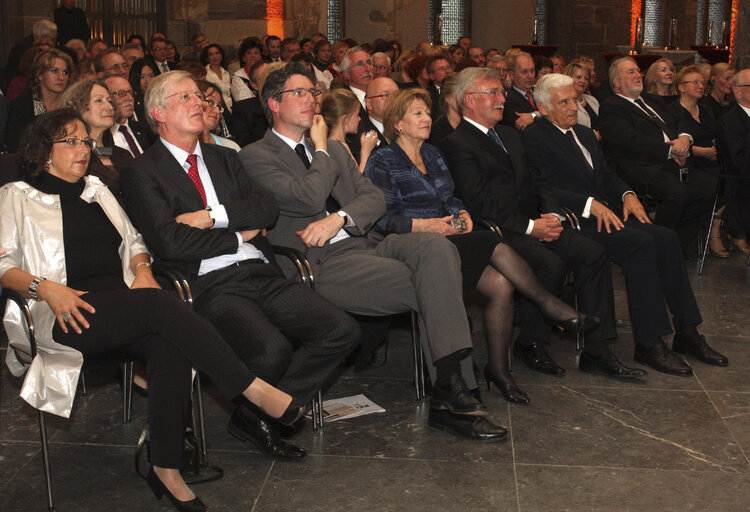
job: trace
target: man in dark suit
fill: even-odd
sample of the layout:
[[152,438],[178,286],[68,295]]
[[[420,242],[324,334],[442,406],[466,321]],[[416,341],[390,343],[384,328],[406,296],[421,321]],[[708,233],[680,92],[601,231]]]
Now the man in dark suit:
[[148,53],[149,55],[145,57],[154,71],[157,73],[163,73],[175,68],[175,63],[167,61],[167,41],[161,37],[153,37],[150,43]]
[[[264,235],[266,227],[273,224],[278,214],[278,206],[273,196],[253,181],[244,170],[235,152],[210,144],[199,144],[198,139],[203,130],[203,97],[188,72],[176,71],[160,75],[151,83],[145,99],[148,119],[161,138],[120,174],[126,210],[155,255],[155,265],[174,268],[190,280],[196,311],[210,321],[248,367],[265,380],[302,401],[310,400],[330,373],[356,344],[358,329],[352,318],[302,284],[286,279],[274,259],[273,250]],[[273,422],[246,401],[233,414],[228,426],[229,432],[241,439],[251,441],[272,457],[297,458],[305,456],[305,451],[280,439]]]
[[520,131],[531,125],[540,115],[533,98],[533,89],[535,81],[535,66],[532,56],[525,52],[521,52],[509,59],[509,73],[512,84],[507,93],[502,123],[510,127],[514,127]]
[[[429,417],[429,425],[470,439],[497,440],[505,437],[508,432],[486,420],[487,410],[469,391],[477,387],[471,366],[471,338],[462,299],[462,281],[457,251],[444,236],[433,233],[411,233],[380,238],[370,229],[386,210],[382,192],[363,176],[342,144],[328,139],[324,119],[315,116],[312,77],[301,63],[289,63],[286,67],[270,74],[263,85],[261,100],[272,126],[263,139],[244,148],[239,155],[249,175],[275,194],[280,206],[280,216],[268,236],[272,242],[298,249],[306,255],[313,268],[317,291],[340,307],[355,314],[381,316],[413,310],[419,312],[421,339],[433,384]],[[304,137],[310,129],[310,140]]]
[[[356,96],[360,103],[360,120],[367,119],[368,116],[366,108],[365,100],[368,88],[374,79],[372,58],[361,47],[357,46],[348,49],[340,65],[341,71],[348,84],[349,88]],[[347,136],[347,142],[355,159],[359,162],[360,156],[360,142],[358,137],[351,134]]]
[[717,180],[706,172],[693,167],[690,155],[691,135],[685,132],[657,95],[642,94],[643,82],[637,63],[630,56],[613,60],[609,70],[610,83],[614,93],[601,104],[599,115],[599,126],[610,163],[629,185],[639,192],[646,192],[659,202],[655,219],[657,223],[675,230],[680,238],[684,254],[688,256],[694,255],[699,228],[707,221],[712,209]]
[[443,113],[440,107],[439,99],[441,92],[442,82],[445,77],[452,72],[452,67],[450,61],[442,55],[437,55],[430,58],[426,64],[426,68],[430,82],[427,88],[432,103],[431,114],[433,121],[437,120]]
[[[560,209],[553,191],[540,175],[528,166],[526,155],[517,130],[499,125],[503,115],[504,96],[502,84],[496,70],[489,68],[467,68],[459,74],[456,95],[464,117],[454,132],[443,139],[441,147],[447,158],[456,187],[456,196],[462,199],[474,217],[489,219],[498,224],[507,243],[523,256],[535,272],[540,281],[551,293],[559,294],[569,268],[573,270],[580,311],[600,317],[601,325],[586,335],[586,357],[611,376],[636,377],[643,375],[643,370],[624,367],[609,350],[605,341],[616,336],[611,276],[606,254],[602,246],[582,236],[569,227],[563,229]],[[516,353],[531,369],[553,375],[562,375],[566,372],[546,353],[545,344],[549,342],[551,331],[537,306],[524,298],[521,307],[521,329],[516,345]]]
[[[727,358],[711,349],[695,328],[702,320],[687,274],[678,237],[672,229],[652,224],[636,195],[609,167],[593,132],[578,123],[577,97],[572,78],[561,74],[549,74],[540,79],[535,88],[535,97],[543,118],[522,133],[522,137],[532,167],[539,171],[550,181],[562,205],[571,209],[581,221],[581,234],[605,246],[609,259],[621,267],[626,279],[637,361],[663,372],[686,376],[693,374],[691,368],[668,348],[661,338],[672,332],[667,304],[676,330],[673,345],[673,351],[692,354],[706,363],[722,366],[729,364]],[[595,368],[585,356],[581,361],[581,369]]]
[[746,69],[738,72],[733,78],[732,87],[736,103],[732,104],[726,114],[721,117],[718,123],[716,135],[716,145],[726,173],[732,175],[744,176],[746,179],[727,178],[724,185],[724,189],[727,206],[723,217],[729,231],[734,235],[747,235],[750,231],[750,133],[750,70]]
[[128,80],[118,76],[109,76],[104,82],[117,108],[118,117],[113,127],[103,134],[103,139],[105,146],[118,146],[130,152],[133,157],[137,157],[150,147],[154,141],[154,136],[144,123],[132,120],[134,109],[134,101],[133,92]]
[[68,40],[75,38],[82,40],[85,44],[88,40],[90,36],[90,30],[86,14],[82,9],[75,7],[75,0],[62,0],[60,6],[54,12],[54,21],[57,26],[57,41],[62,48]]
[[375,149],[386,146],[388,142],[384,135],[384,128],[383,123],[384,113],[390,97],[399,91],[398,85],[391,78],[385,77],[376,78],[368,85],[365,99],[365,103],[367,115],[363,117],[360,114],[360,120],[356,134],[347,134],[346,141],[355,159],[359,162],[361,155],[361,140],[362,134],[374,131],[377,136],[379,143]]

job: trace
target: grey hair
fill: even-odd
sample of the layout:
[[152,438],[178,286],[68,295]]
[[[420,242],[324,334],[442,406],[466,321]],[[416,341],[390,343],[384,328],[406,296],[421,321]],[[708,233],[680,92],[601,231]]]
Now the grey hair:
[[740,82],[741,78],[740,77],[742,72],[747,71],[749,71],[747,69],[743,69],[738,71],[733,75],[731,85],[732,87],[736,87],[740,85]]
[[350,55],[355,52],[364,51],[361,46],[354,46],[348,50],[345,54],[339,67],[340,67],[342,73],[348,72],[350,65]]
[[614,79],[616,78],[618,69],[620,63],[626,60],[631,60],[629,61],[637,62],[633,58],[628,56],[624,56],[613,60],[610,65],[608,72],[608,78],[611,86],[614,91]]
[[572,86],[574,82],[573,78],[567,75],[556,73],[551,73],[541,77],[534,87],[533,95],[537,104],[542,104],[548,108],[552,108],[551,101],[551,89],[555,89],[568,86]]
[[58,29],[56,24],[48,19],[43,19],[36,22],[32,27],[32,35],[36,38],[47,36],[51,36],[56,33]]
[[147,120],[153,131],[158,133],[159,123],[153,116],[151,111],[152,107],[166,109],[167,97],[166,91],[169,86],[188,78],[192,79],[192,75],[185,71],[176,70],[159,74],[150,82],[145,94],[144,105]]
[[470,87],[480,78],[487,78],[500,80],[500,76],[496,69],[492,68],[470,67],[463,70],[459,73],[455,91],[455,94],[460,110],[463,111],[465,107],[464,97]]
[[382,52],[375,52],[371,57],[371,59],[380,58],[381,58],[385,57],[389,66],[391,63],[391,58],[386,54]]

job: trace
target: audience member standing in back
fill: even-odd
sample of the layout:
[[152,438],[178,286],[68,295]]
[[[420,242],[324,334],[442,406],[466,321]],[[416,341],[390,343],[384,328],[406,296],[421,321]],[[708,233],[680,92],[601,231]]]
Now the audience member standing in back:
[[89,26],[85,12],[81,9],[75,6],[75,0],[61,0],[61,5],[54,11],[54,20],[58,30],[58,35],[57,39],[60,45],[64,45],[67,41],[74,38],[82,40],[85,44],[88,41],[90,34]]

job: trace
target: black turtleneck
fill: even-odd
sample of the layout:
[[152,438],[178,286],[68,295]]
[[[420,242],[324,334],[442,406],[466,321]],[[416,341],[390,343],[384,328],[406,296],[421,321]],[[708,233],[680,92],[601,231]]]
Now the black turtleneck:
[[87,291],[97,291],[126,288],[122,277],[122,265],[118,251],[122,240],[119,234],[97,202],[89,203],[80,198],[86,184],[82,178],[75,183],[70,183],[45,172],[32,186],[43,192],[59,196],[62,210],[63,232],[67,285],[72,288]]

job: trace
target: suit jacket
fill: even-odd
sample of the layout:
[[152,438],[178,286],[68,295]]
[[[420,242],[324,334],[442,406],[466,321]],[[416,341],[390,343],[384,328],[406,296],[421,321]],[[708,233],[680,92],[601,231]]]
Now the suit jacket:
[[10,101],[9,105],[8,118],[6,130],[6,137],[5,141],[8,151],[13,152],[17,152],[21,136],[26,126],[32,122],[35,118],[34,113],[33,100],[30,90],[27,88],[20,96]]
[[312,222],[326,217],[325,202],[331,193],[355,225],[345,229],[353,237],[370,236],[374,242],[378,239],[370,232],[375,223],[385,212],[386,207],[383,193],[359,172],[356,164],[342,144],[332,140],[328,140],[328,155],[321,151],[314,151],[311,141],[305,141],[313,156],[310,168],[306,168],[294,150],[269,129],[263,139],[242,149],[239,156],[249,175],[259,183],[275,194],[280,210],[278,220],[268,235],[272,243],[295,248],[307,256],[315,272],[331,246],[328,242],[322,247],[307,248],[296,234]]
[[[144,152],[154,143],[155,137],[145,122],[141,122],[129,119],[128,124],[142,150]],[[106,130],[103,135],[103,142],[106,147],[111,147],[115,146],[112,134],[110,130]],[[122,148],[129,151],[128,147]]]
[[[738,103],[733,103],[725,115],[721,117],[717,125],[716,138],[717,150],[723,163],[723,171],[728,174],[742,175],[750,178],[750,118]],[[727,179],[725,186],[726,194],[736,198],[750,199],[750,179],[739,180],[735,179]]]
[[360,106],[360,113],[359,111],[360,120],[356,134],[346,134],[346,140],[347,144],[355,159],[359,163],[361,155],[361,147],[360,138],[361,134],[374,129],[378,134],[378,138],[381,142],[376,148],[382,147],[388,143],[383,135],[374,125],[369,119],[369,115],[364,107]]
[[521,94],[514,88],[510,87],[507,92],[506,101],[504,105],[504,111],[502,123],[515,129],[515,123],[518,117],[516,113],[530,113],[536,110],[526,97]]
[[242,147],[253,142],[260,140],[264,135],[268,127],[268,123],[258,98],[254,97],[238,101],[234,103],[231,115],[233,123],[231,130],[237,143]]
[[[666,170],[676,172],[677,164],[668,157],[670,145],[665,142],[661,126],[640,108],[631,102],[614,94],[604,100],[599,110],[599,129],[605,143],[606,153],[611,165],[618,173],[626,178],[631,177],[643,183],[649,183],[657,171]],[[687,131],[658,96],[645,93],[640,96],[664,121],[667,126],[666,132],[670,140]]]
[[[160,68],[155,61],[155,59],[150,55],[148,54],[144,57],[147,61],[157,77],[162,72]],[[170,71],[176,69],[176,62],[166,61]]]
[[518,235],[525,235],[530,219],[537,219],[541,213],[560,213],[556,195],[540,174],[529,166],[519,133],[514,129],[499,125],[495,127],[508,153],[480,130],[463,119],[454,132],[443,139],[441,148],[447,159],[456,187],[456,196],[464,202],[474,217],[491,219],[505,231]]
[[434,83],[430,82],[426,89],[430,96],[432,105],[431,108],[431,115],[433,122],[443,115],[439,100],[440,98],[440,93]]
[[[238,248],[237,231],[264,228],[272,225],[278,215],[278,206],[272,195],[254,182],[244,170],[234,150],[210,144],[201,144],[201,150],[219,201],[226,209],[229,223],[227,228],[200,229],[177,223],[174,218],[181,213],[192,212],[205,208],[196,187],[185,171],[161,141],[157,140],[148,150],[120,172],[120,180],[126,210],[155,256],[156,264],[175,268],[188,278],[197,277],[201,260],[225,254],[234,254]],[[270,260],[274,261],[273,252],[265,238],[259,234],[250,242]]]
[[[569,139],[559,129],[546,119],[540,119],[524,131],[521,135],[531,166],[541,173],[554,189],[561,205],[565,206],[576,212],[582,222],[587,221],[580,216],[584,209],[588,198],[592,197],[615,211],[622,210],[622,195],[631,188],[611,170],[592,130],[578,123],[573,128],[579,140],[591,155],[593,170],[581,153],[576,150]],[[589,220],[595,220],[592,215]]]

